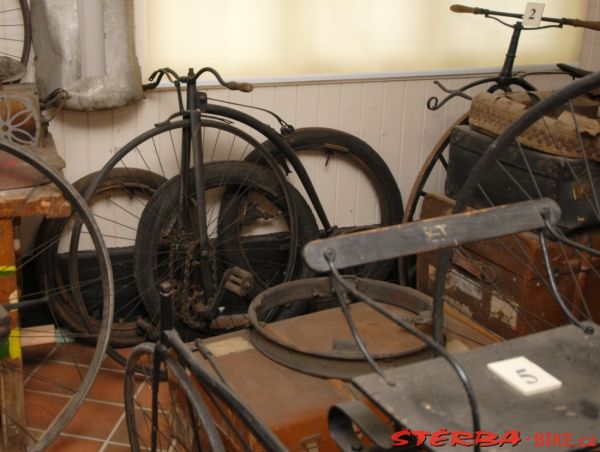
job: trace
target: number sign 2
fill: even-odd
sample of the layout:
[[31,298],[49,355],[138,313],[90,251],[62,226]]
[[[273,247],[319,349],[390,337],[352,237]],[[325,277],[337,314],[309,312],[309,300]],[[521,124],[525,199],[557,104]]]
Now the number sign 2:
[[541,20],[545,4],[543,3],[539,3],[527,2],[526,9],[523,18],[523,25],[527,27],[533,27],[531,28],[539,27]]
[[562,382],[547,372],[539,366],[523,356],[512,358],[487,364],[487,368],[493,373],[524,395],[528,396],[557,389],[562,386]]

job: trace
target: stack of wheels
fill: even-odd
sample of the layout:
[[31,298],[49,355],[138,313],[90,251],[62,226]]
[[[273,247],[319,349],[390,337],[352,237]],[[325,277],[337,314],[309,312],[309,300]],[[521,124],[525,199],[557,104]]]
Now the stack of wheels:
[[[208,162],[204,167],[207,222],[209,235],[215,238],[209,242],[209,251],[213,265],[213,284],[217,285],[226,269],[238,266],[252,273],[254,279],[247,296],[253,297],[265,288],[288,278],[302,278],[307,276],[309,270],[300,263],[290,275],[286,274],[290,219],[285,197],[276,179],[265,168],[245,162]],[[189,175],[187,204],[191,209],[181,209],[179,202],[180,190],[180,176],[172,178],[158,190],[144,209],[137,232],[133,267],[138,290],[142,295],[150,317],[158,319],[160,312],[160,297],[156,282],[166,279],[178,282],[179,286],[174,298],[175,312],[180,313],[177,317],[177,329],[184,338],[192,338],[211,326],[218,331],[227,318],[246,311],[246,307],[236,311],[235,306],[221,306],[220,316],[212,322],[201,315],[196,315],[196,305],[203,302],[203,282],[195,263],[200,252],[197,232],[193,223],[191,229],[185,226],[184,214],[194,212],[196,192],[193,174]],[[308,206],[299,193],[290,186],[293,206],[304,221],[302,228],[298,228],[299,242],[303,244],[317,237],[317,226]],[[271,314],[280,317],[291,317],[305,310],[304,305],[291,305]]]
[[[3,251],[0,266],[0,290],[3,300],[11,301],[6,306],[12,317],[12,326],[22,324],[5,338],[2,345],[2,381],[4,394],[10,394],[10,402],[3,406],[3,444],[19,445],[32,450],[45,450],[57,437],[83,402],[99,370],[107,349],[112,321],[114,298],[113,278],[108,253],[99,228],[89,208],[79,193],[51,166],[32,151],[0,140],[0,154],[30,166],[28,173],[39,173],[34,179],[47,181],[34,186],[4,191],[0,205],[0,235]],[[84,225],[88,241],[88,247],[95,270],[94,274],[78,280],[77,285],[50,286],[37,293],[29,290],[21,279],[27,272],[22,269],[58,242],[59,236],[49,236],[43,242],[31,247],[25,245],[22,250],[16,249],[16,262],[10,262],[14,255],[8,251],[20,245],[19,233],[28,220],[39,217],[67,217]],[[31,400],[43,402],[49,393],[61,393],[62,409],[45,411],[46,424],[29,424],[25,421],[36,417],[27,417],[19,407],[32,408]],[[57,296],[57,291],[67,293],[86,286],[94,286],[96,291],[95,318],[90,317],[83,305],[86,300],[67,301]],[[67,333],[56,320],[65,309],[77,310],[81,324],[94,325],[94,332]],[[81,358],[70,348],[75,337],[95,342],[95,347],[85,367],[85,372],[81,372]],[[45,376],[36,372],[41,360],[55,361],[57,371]],[[42,305],[49,314],[44,316],[32,315],[30,310]],[[17,287],[18,283],[23,285],[21,293]],[[20,293],[26,294],[21,300]]]
[[[159,299],[156,282],[165,279],[176,281],[179,290],[175,298],[177,328],[186,339],[216,334],[233,327],[247,324],[246,312],[249,301],[262,290],[281,282],[308,277],[311,273],[300,257],[301,246],[320,236],[401,222],[402,199],[392,174],[379,155],[362,140],[337,130],[319,128],[301,129],[283,139],[270,128],[242,115],[228,113],[227,118],[202,119],[201,133],[204,157],[204,196],[209,250],[199,250],[196,192],[193,170],[188,174],[187,200],[180,198],[182,185],[180,164],[182,136],[189,132],[188,120],[164,123],[132,140],[117,152],[95,176],[88,185],[85,196],[90,201],[101,193],[116,170],[126,173],[136,167],[165,179],[145,206],[138,221],[122,225],[123,209],[114,198],[115,212],[102,215],[102,223],[108,232],[112,227],[120,232],[108,234],[119,237],[126,228],[126,238],[135,240],[132,267],[124,266],[118,278],[127,287],[132,280],[148,318],[136,319],[148,335],[157,323]],[[306,194],[292,172],[286,178],[282,170],[291,170],[282,157],[287,152],[296,152],[308,166],[302,156],[310,156],[313,172],[332,171],[336,174],[348,170],[355,190],[372,197],[364,217],[356,213],[357,207],[363,208],[356,195],[346,213],[343,227],[320,231]],[[204,295],[205,278],[209,278],[213,286],[219,286],[227,269],[238,267],[253,275],[253,287],[242,297],[225,291],[214,319],[201,311],[213,301]],[[304,313],[309,306],[299,304],[282,307],[267,314],[268,319],[285,318]],[[144,336],[129,322],[131,313],[141,312],[128,304],[117,330],[129,330],[136,340]],[[357,270],[372,277],[386,278],[394,263],[387,262]],[[211,276],[202,275],[198,267],[204,251],[209,257]],[[77,249],[82,233],[76,225],[71,232],[70,249]],[[336,207],[330,204],[325,208],[328,218],[335,219]],[[254,137],[257,131],[263,138],[262,143]],[[224,116],[229,110],[221,108],[217,111]],[[342,192],[349,188],[340,183]]]

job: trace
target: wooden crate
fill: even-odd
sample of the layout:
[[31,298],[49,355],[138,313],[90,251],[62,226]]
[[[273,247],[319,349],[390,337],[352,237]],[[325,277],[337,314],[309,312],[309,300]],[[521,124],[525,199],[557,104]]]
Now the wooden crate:
[[[464,250],[453,251],[452,266],[446,281],[445,297],[450,304],[477,322],[507,339],[569,323],[549,290],[546,281],[546,272],[538,238],[533,232],[524,233],[464,245]],[[583,260],[573,249],[555,242],[550,242],[549,250],[560,293],[573,304],[572,311],[581,318],[583,311],[581,292],[585,296],[594,318],[600,320],[600,304],[592,294],[600,289],[600,280],[596,272],[588,270],[591,264],[600,270],[600,259]],[[433,294],[439,255],[433,252],[419,255],[417,259],[417,289],[428,294]],[[439,195],[430,195],[424,200],[421,218],[430,218],[450,213],[453,203],[452,199]],[[600,240],[597,233],[591,235],[596,241]],[[584,240],[583,234],[579,239]]]

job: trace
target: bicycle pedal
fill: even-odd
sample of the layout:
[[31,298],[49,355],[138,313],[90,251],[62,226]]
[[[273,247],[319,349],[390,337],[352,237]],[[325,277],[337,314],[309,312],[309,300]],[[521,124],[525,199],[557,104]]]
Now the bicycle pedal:
[[253,274],[236,266],[230,268],[226,277],[224,288],[237,295],[241,297],[245,296],[252,288],[254,284],[254,278]]

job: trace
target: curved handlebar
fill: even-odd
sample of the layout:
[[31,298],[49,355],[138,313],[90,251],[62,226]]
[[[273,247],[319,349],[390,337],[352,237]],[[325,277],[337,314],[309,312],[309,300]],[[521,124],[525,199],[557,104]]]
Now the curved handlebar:
[[[456,13],[470,13],[478,15],[508,17],[519,19],[523,19],[523,14],[510,13],[485,9],[476,7],[472,7],[459,4],[450,5],[450,10]],[[562,18],[542,17],[541,20],[545,22],[555,23],[559,27],[566,25],[600,31],[600,22],[575,19]]]
[[457,4],[455,4],[450,6],[451,11],[455,12],[456,13],[465,13],[482,14],[477,11],[484,11],[479,8],[470,7],[463,5]]
[[576,27],[580,27],[600,31],[600,22],[596,21],[587,21],[576,19],[564,19],[566,24],[569,25]]
[[252,91],[254,87],[251,83],[244,82],[238,83],[240,82],[230,81],[225,84],[226,87],[231,90],[237,90],[248,93]]
[[209,67],[205,67],[194,73],[191,67],[187,76],[180,76],[175,71],[170,68],[162,68],[155,71],[149,76],[149,83],[143,85],[144,90],[157,88],[163,76],[165,76],[173,83],[177,85],[180,83],[194,83],[203,73],[208,72],[214,76],[221,85],[231,90],[238,90],[244,92],[251,92],[253,89],[253,85],[246,82],[236,82],[234,81],[226,82],[215,69]]

